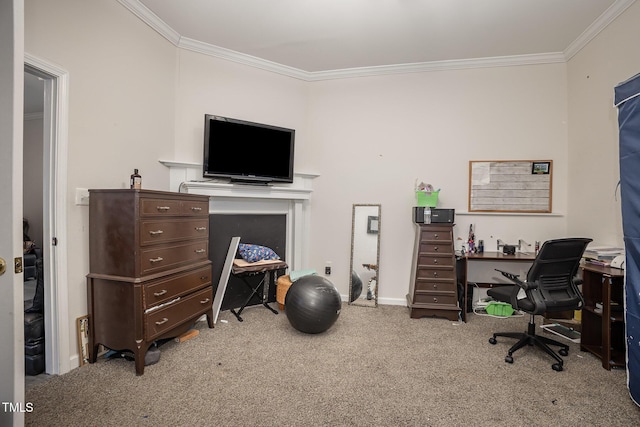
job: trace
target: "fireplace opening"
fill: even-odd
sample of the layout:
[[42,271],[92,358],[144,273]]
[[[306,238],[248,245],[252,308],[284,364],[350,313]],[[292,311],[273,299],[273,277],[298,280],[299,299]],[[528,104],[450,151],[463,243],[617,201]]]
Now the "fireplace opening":
[[[215,295],[232,237],[237,236],[241,238],[240,243],[261,245],[273,249],[286,263],[287,218],[286,214],[225,214],[209,214],[209,257],[212,262],[212,282]],[[241,279],[230,275],[221,307],[222,311],[240,307],[251,294],[251,290]],[[276,301],[276,292],[275,283],[270,283],[267,302],[272,302]],[[252,286],[256,286],[262,279],[263,275],[255,275],[246,278]],[[248,305],[260,304],[258,297],[254,296]]]

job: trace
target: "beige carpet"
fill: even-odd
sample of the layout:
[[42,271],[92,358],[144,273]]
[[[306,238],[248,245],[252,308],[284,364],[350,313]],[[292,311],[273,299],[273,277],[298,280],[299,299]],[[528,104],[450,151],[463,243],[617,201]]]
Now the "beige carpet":
[[170,342],[162,346],[161,360],[156,364],[145,368],[145,375],[136,377],[133,362],[122,359],[103,360],[33,386],[27,390],[26,400],[33,403],[34,411],[26,414],[26,426],[125,426],[391,426],[491,425],[496,426],[603,425],[638,425],[640,410],[629,397],[624,370],[606,371],[595,356],[580,352],[578,344],[572,344],[563,372],[552,371],[550,357],[531,347],[516,352],[513,364],[504,363],[504,357],[513,340],[501,339],[495,347],[487,342],[494,330],[525,330],[527,317],[500,319],[471,315],[466,325],[442,319],[410,319],[407,307],[385,306],[370,308],[345,305],[336,324],[324,334],[308,335],[293,330],[283,312],[277,316],[260,306],[244,310],[242,324],[228,312],[222,312],[215,329],[207,329],[204,322],[198,322],[199,336],[183,343]]

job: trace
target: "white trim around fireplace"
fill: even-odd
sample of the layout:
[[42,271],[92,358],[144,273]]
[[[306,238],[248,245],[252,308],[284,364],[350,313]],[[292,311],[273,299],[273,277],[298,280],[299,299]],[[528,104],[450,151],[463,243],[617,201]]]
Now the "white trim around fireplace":
[[282,213],[287,215],[286,259],[290,270],[304,269],[308,268],[310,243],[309,239],[310,215],[310,202],[312,191],[312,181],[320,175],[315,174],[295,173],[293,184],[277,184],[266,186],[239,184],[234,184],[220,180],[202,180],[202,164],[159,160],[162,164],[170,168],[170,187],[171,191],[206,195],[210,197],[209,213],[259,214]]

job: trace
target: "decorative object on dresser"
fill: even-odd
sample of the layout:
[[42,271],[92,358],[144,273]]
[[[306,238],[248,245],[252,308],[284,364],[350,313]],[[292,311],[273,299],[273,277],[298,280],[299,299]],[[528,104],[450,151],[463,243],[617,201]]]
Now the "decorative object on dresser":
[[458,321],[461,310],[458,303],[456,276],[456,268],[453,233],[453,224],[416,224],[416,236],[412,266],[410,290],[407,296],[407,300],[411,318],[420,318],[426,316],[443,317],[453,321]]
[[99,344],[117,351],[128,350],[134,352],[136,375],[143,375],[146,352],[155,341],[179,336],[190,329],[199,317],[206,314],[209,328],[214,328],[212,301],[211,268],[208,253],[209,225],[207,196],[146,190],[122,189],[118,190],[90,190],[89,229],[90,247],[90,273],[88,277],[89,336],[90,362],[95,363]]

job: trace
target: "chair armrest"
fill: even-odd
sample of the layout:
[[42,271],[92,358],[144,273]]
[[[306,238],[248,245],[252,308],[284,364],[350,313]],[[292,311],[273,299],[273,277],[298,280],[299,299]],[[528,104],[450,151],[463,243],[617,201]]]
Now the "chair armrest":
[[535,289],[539,286],[536,282],[529,282],[523,281],[519,279],[519,275],[517,275],[498,269],[494,269],[499,272],[504,276],[516,284],[521,288],[526,291],[526,290]]

